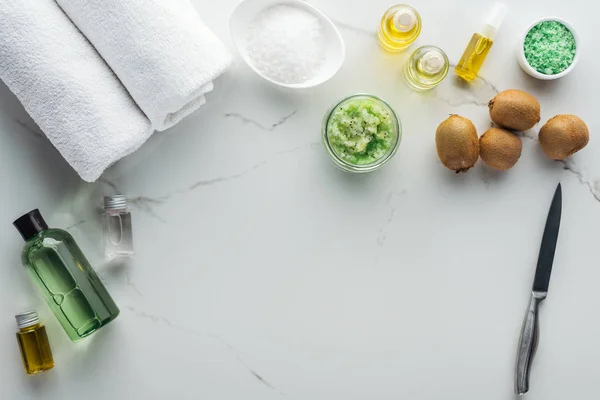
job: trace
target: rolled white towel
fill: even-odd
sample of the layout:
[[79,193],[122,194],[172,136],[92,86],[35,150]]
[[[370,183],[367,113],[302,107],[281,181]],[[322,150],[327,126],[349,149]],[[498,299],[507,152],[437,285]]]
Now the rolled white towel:
[[0,0],[0,77],[21,102],[27,111],[66,160],[85,181],[95,181],[108,166],[140,147],[153,132],[150,122],[134,102],[118,79],[90,44],[53,0]]
[[201,20],[190,2],[185,0],[56,0],[65,12],[89,40],[112,69],[157,130],[167,129],[205,103],[204,94],[212,89],[212,81],[222,73],[231,63],[231,55],[220,41]]

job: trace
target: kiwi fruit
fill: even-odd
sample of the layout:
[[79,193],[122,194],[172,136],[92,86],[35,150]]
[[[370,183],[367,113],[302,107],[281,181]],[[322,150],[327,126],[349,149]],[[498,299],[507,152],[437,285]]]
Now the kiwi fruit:
[[479,139],[481,159],[489,166],[499,170],[507,170],[511,168],[516,164],[520,157],[522,149],[522,143],[519,137],[506,130],[492,127],[485,132]]
[[582,119],[574,115],[568,114],[557,115],[546,122],[540,130],[538,139],[541,146],[546,155],[555,160],[562,160],[580,150],[586,146],[589,140],[589,132],[588,128]]
[[440,124],[436,131],[436,146],[438,155],[441,161],[447,168],[456,172],[456,173],[465,172],[475,165],[479,157],[479,144],[478,135],[475,127],[472,122],[468,119],[458,115],[452,115]]
[[513,89],[509,89],[498,93],[488,104],[490,116],[493,122],[504,128],[517,131],[524,131],[530,129],[540,121],[540,105],[536,98],[522,91]]

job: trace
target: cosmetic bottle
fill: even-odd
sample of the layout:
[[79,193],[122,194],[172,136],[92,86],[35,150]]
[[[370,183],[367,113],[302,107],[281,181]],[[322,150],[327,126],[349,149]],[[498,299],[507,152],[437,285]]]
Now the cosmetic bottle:
[[26,242],[22,252],[22,261],[33,281],[39,289],[47,303],[72,341],[77,341],[91,334],[114,319],[119,315],[119,309],[78,246],[72,236],[64,230],[49,228],[39,211],[35,209],[16,220],[14,224]]
[[507,12],[507,7],[501,3],[495,3],[491,11],[487,17],[485,23],[479,32],[474,33],[461,58],[455,68],[455,73],[460,77],[467,81],[471,81],[475,79],[492,46],[494,38]]
[[127,200],[125,196],[122,195],[104,196],[103,233],[105,255],[108,260],[120,257],[131,257],[134,255],[131,214],[128,209]]
[[378,31],[378,36],[381,46],[386,50],[390,52],[399,52],[405,49],[416,40],[420,33],[422,28],[420,14],[413,8],[404,4],[398,4],[387,9],[382,17]]
[[54,362],[45,326],[40,321],[36,311],[28,311],[15,316],[19,330],[16,335],[25,371],[29,375],[33,375],[54,368]]
[[449,67],[449,62],[447,56],[440,48],[433,46],[422,46],[414,51],[405,65],[404,72],[405,78],[408,86],[417,91],[423,91],[432,89],[438,85],[444,80],[448,73]]

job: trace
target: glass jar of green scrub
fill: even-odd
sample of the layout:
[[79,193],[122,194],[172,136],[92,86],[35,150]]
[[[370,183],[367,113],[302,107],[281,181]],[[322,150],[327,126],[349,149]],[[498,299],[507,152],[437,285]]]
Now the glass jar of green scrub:
[[379,169],[394,156],[398,149],[401,139],[401,129],[400,122],[396,114],[389,104],[377,97],[365,94],[355,94],[342,99],[335,104],[326,114],[323,121],[322,132],[324,146],[334,163],[340,168],[349,172],[360,173],[369,172]]

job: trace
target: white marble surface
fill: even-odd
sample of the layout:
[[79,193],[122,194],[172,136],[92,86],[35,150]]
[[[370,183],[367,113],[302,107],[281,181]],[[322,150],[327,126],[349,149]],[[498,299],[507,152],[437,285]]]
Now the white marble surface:
[[[44,138],[9,90],[0,86],[0,180],[2,187],[0,238],[0,399],[143,399],[428,399],[497,400],[512,399],[514,356],[548,206],[557,181],[563,183],[563,218],[549,296],[542,308],[542,337],[532,374],[531,400],[598,399],[600,344],[598,242],[600,235],[600,144],[597,137],[598,56],[593,54],[597,28],[591,17],[598,13],[598,3],[580,0],[509,1],[511,12],[477,81],[467,88],[450,79],[430,94],[413,93],[403,84],[400,69],[409,52],[391,57],[379,49],[374,34],[380,15],[390,3],[383,0],[313,0],[339,26],[347,45],[347,61],[338,75],[329,83],[306,93],[281,92],[263,83],[239,61],[217,84],[206,107],[167,132],[156,134],[141,150],[114,166],[95,185],[82,182]],[[536,141],[537,127],[524,135],[522,158],[513,170],[497,174],[480,163],[467,174],[456,176],[439,164],[434,145],[435,126],[451,112],[471,118],[482,133],[489,124],[486,102],[500,89],[521,88],[539,97],[543,122],[558,113],[578,113],[592,130],[589,146],[565,163],[547,160]],[[116,321],[87,340],[73,345],[35,292],[19,262],[22,240],[10,224],[16,217],[38,206],[52,226],[65,227],[74,235],[107,284],[122,312]],[[389,100],[401,117],[404,134],[398,155],[381,171],[360,177],[335,170],[320,143],[320,126],[324,112],[339,96],[365,91]],[[533,81],[520,70],[515,59],[516,42],[529,22],[546,15],[559,15],[573,22],[581,34],[583,55],[573,74],[555,83]],[[412,3],[421,12],[425,26],[417,44],[438,44],[454,63],[491,2],[429,0]],[[137,257],[129,266],[104,266],[97,208],[103,195],[117,190],[133,197]],[[39,308],[48,327],[57,366],[51,372],[31,378],[23,375],[16,343],[13,314],[31,307]],[[236,0],[194,2],[207,23],[232,48],[227,22]]]

